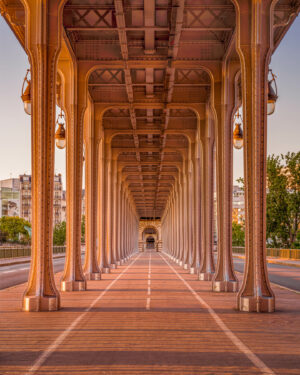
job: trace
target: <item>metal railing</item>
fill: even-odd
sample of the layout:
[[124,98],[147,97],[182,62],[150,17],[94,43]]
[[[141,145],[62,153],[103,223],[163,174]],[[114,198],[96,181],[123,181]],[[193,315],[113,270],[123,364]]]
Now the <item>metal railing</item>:
[[[9,258],[22,257],[31,256],[31,249],[30,245],[25,247],[12,247],[0,248],[0,259]],[[53,246],[53,254],[65,253],[66,249],[66,246]]]
[[[282,258],[298,260],[300,260],[300,249],[281,249],[271,248],[267,248],[267,256],[277,257]],[[245,248],[243,247],[232,247],[233,254],[234,253],[244,254],[245,252]]]

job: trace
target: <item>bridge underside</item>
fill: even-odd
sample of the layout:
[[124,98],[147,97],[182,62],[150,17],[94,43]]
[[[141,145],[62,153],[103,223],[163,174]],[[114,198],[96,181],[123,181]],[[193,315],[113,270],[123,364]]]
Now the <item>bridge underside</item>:
[[[61,291],[86,290],[88,280],[99,280],[102,274],[122,265],[135,251],[144,251],[147,231],[154,229],[156,250],[169,254],[177,263],[198,276],[199,281],[211,281],[214,292],[238,292],[238,308],[243,311],[275,311],[275,299],[268,280],[265,258],[266,152],[268,82],[268,68],[271,56],[299,12],[300,1],[198,0],[68,0],[45,0],[42,8],[38,0],[0,0],[1,12],[28,54],[31,72],[32,138],[32,205],[33,209],[32,264],[30,277],[22,308],[27,311],[56,310],[60,308],[60,293],[55,285],[52,267],[52,215],[53,199],[55,106],[61,107],[66,117],[67,210],[67,252],[65,269],[60,284]],[[242,104],[243,108],[246,213],[246,272],[241,288],[232,266],[231,232],[232,206],[232,139],[233,115]],[[81,240],[80,236],[83,153],[86,165],[86,246],[85,263],[81,266]],[[214,164],[216,169],[217,200],[218,256],[216,270],[212,253]]]

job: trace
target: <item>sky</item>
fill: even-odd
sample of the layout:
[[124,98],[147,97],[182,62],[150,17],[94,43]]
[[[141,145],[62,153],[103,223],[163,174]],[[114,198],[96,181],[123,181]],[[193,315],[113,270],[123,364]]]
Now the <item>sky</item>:
[[[23,80],[29,65],[27,57],[24,51],[3,18],[0,16],[0,126],[2,137],[0,137],[0,180],[18,176],[24,173],[31,173],[31,143],[30,116],[26,115],[23,109],[23,104],[20,97]],[[300,151],[300,28],[300,17],[298,17],[273,55],[270,67],[276,75],[279,93],[279,98],[276,105],[276,111],[272,116],[268,116],[268,141],[267,150],[268,154],[283,154],[289,151]],[[236,179],[243,176],[243,150],[234,150],[234,162],[233,179],[236,184]],[[65,187],[65,150],[55,149],[55,172],[63,174],[63,182]]]

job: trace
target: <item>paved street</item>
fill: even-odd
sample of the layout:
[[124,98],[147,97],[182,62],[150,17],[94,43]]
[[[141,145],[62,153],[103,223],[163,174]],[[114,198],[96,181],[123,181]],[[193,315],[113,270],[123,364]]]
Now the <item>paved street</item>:
[[[277,264],[268,263],[268,269],[270,281],[277,284],[300,292],[300,267],[288,266]],[[244,259],[234,258],[234,267],[236,271],[243,272],[244,270]]]
[[[0,289],[2,289],[19,284],[26,282],[28,279],[28,274],[30,266],[30,263],[26,263],[22,264],[18,264],[2,267],[0,267]],[[53,260],[54,271],[57,272],[62,271],[64,267],[65,258],[59,258]]]
[[[271,282],[300,292],[300,267],[292,267],[276,264],[269,263],[268,266],[269,275]],[[28,274],[30,265],[28,262],[23,264],[11,265],[10,266],[0,267],[0,290],[8,287],[26,282],[28,278]],[[59,272],[63,270],[64,266],[65,258],[53,259],[54,269],[55,272]],[[235,270],[239,272],[243,272],[244,268],[244,259],[241,259],[234,257],[234,264]],[[82,255],[82,263],[84,260],[84,255]]]
[[[300,351],[299,347],[300,323],[300,296],[275,286],[278,312],[272,314],[242,313],[237,311],[235,294],[212,293],[210,283],[198,281],[163,254],[146,252],[133,257],[131,261],[108,274],[103,275],[103,281],[88,281],[88,291],[82,292],[62,293],[62,310],[57,312],[27,313],[20,312],[20,303],[25,284],[0,291],[1,311],[2,318],[0,324],[1,346],[0,375],[43,374],[70,374],[74,375],[123,374],[129,375],[140,374],[185,374],[237,374],[300,374]],[[57,284],[60,277],[59,272],[56,276]]]
[[[5,266],[0,267],[0,290],[3,289],[26,282],[27,282],[30,265],[29,261],[28,263],[16,264]],[[65,258],[61,256],[53,259],[54,272],[61,272],[64,268]],[[82,255],[82,261],[84,261],[84,255]],[[15,257],[14,260],[18,260]]]

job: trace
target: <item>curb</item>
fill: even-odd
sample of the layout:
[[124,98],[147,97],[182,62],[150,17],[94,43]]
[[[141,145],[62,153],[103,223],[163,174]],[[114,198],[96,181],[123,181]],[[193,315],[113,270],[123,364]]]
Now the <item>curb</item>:
[[[0,267],[2,267],[14,265],[30,263],[32,261],[29,259],[27,260],[13,261],[9,263],[8,263],[1,264],[0,262]],[[66,255],[61,255],[59,256],[53,257],[53,259],[55,259],[64,258],[65,256]]]
[[[300,261],[299,264],[284,262],[280,260],[267,259],[267,263],[270,263],[275,264],[288,266],[295,267],[300,267]],[[237,255],[233,254],[233,257],[241,259],[245,259],[245,256]]]

